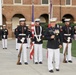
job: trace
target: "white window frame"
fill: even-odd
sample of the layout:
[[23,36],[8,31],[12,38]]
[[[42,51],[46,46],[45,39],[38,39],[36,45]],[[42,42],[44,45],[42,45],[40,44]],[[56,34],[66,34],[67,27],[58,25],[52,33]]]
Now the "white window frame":
[[49,0],[48,0],[48,4],[43,4],[42,1],[42,0],[41,1],[41,5],[47,5],[49,4]]
[[72,0],[70,0],[70,4],[66,4],[66,0],[65,1],[65,5],[67,6],[71,6],[72,4]]
[[13,0],[13,4],[16,5],[22,5],[23,4],[23,0],[21,0],[21,3],[15,3],[15,0]]
[[1,1],[3,5],[3,0],[1,0]]

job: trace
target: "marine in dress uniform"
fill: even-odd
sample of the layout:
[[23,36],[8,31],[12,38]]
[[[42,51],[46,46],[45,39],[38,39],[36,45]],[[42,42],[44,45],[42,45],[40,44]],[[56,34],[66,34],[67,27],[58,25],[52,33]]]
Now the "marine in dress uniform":
[[22,51],[21,50],[20,62],[16,64],[18,65],[21,65],[22,64],[22,60],[25,62],[23,63],[27,65],[28,64],[27,55],[27,40],[28,32],[28,28],[25,23],[25,18],[20,18],[19,21],[20,25],[17,27],[18,35],[18,42],[17,40],[18,44],[18,55],[21,49]]
[[70,19],[65,19],[64,22],[65,20],[64,24],[65,22],[65,26],[62,27],[63,40],[63,53],[64,55],[66,51],[68,54],[65,60],[65,61],[62,62],[67,63],[67,61],[71,63],[72,63],[71,51],[72,43],[72,39],[74,34],[74,30],[72,26],[70,26]]
[[2,32],[1,30],[2,34],[1,32],[2,36],[2,43],[3,49],[7,49],[7,43],[8,31],[6,28],[6,25],[3,25]]
[[38,64],[39,61],[39,64],[42,64],[43,60],[43,54],[42,50],[43,42],[43,29],[40,25],[40,19],[35,19],[35,23],[34,32],[34,40],[33,38],[34,44],[34,60],[35,64]]
[[[61,38],[60,30],[59,27],[56,26],[56,20],[57,20],[57,18],[51,18],[50,21],[51,22],[51,27],[47,28],[45,32],[45,39],[49,41],[47,42],[47,50],[48,50],[48,70],[49,70],[49,72],[53,73],[54,71],[53,71],[54,67],[53,67],[53,63],[52,64],[53,60],[55,61],[55,69],[56,69],[56,71],[59,71],[59,65],[60,65],[60,49],[62,47],[62,39]],[[53,56],[54,56],[54,57]],[[54,58],[54,59],[53,59]]]
[[74,26],[74,40],[76,40],[76,26]]
[[18,44],[17,42],[18,38],[17,40],[18,36],[18,32],[17,28],[15,28],[14,33],[16,40],[16,50],[18,50]]

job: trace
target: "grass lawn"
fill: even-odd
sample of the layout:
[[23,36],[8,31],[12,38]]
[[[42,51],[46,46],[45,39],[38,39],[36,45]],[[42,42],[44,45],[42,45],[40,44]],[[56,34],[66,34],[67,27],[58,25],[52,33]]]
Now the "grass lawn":
[[[72,46],[72,56],[76,57],[76,41],[74,40],[73,39]],[[47,42],[47,40],[44,40],[43,43],[43,48],[46,48]],[[61,52],[62,54],[62,50],[61,48]]]

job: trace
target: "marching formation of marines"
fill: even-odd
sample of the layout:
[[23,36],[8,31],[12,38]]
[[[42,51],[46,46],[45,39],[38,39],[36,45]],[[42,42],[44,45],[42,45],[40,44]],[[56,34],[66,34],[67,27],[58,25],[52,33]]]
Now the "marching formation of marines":
[[[28,65],[28,60],[27,55],[28,47],[30,50],[31,42],[35,43],[34,44],[34,55],[32,56],[34,56],[33,60],[34,58],[34,63],[37,64],[43,64],[43,39],[45,38],[47,41],[47,48],[48,64],[48,68],[49,72],[53,73],[54,72],[54,68],[53,64],[55,63],[55,67],[56,71],[60,71],[60,48],[64,47],[63,48],[63,63],[67,63],[68,62],[72,63],[72,54],[71,56],[72,40],[74,38],[76,38],[76,35],[74,37],[74,34],[76,34],[76,30],[76,26],[75,28],[71,26],[70,25],[70,19],[67,19],[67,17],[64,21],[64,23],[65,25],[61,27],[56,23],[57,19],[58,18],[51,18],[50,21],[50,25],[52,25],[48,27],[45,31],[46,32],[43,32],[43,28],[40,24],[40,20],[39,18],[35,19],[34,26],[34,35],[32,38],[32,32],[28,26],[26,24],[26,19],[24,18],[20,18],[19,20],[19,24],[15,30],[14,31],[15,36],[16,40],[16,50],[18,50],[18,58],[17,65],[22,65],[23,62],[26,65]],[[6,28],[6,25],[3,25],[1,32],[0,32],[2,36],[2,45],[3,49],[7,49],[7,45],[8,31]]]

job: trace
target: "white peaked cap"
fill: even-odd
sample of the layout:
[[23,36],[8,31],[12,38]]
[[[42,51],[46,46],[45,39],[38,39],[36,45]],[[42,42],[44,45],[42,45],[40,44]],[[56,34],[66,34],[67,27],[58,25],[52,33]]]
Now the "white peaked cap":
[[5,26],[7,25],[2,25]]
[[25,18],[20,18],[19,21],[25,21]]
[[54,22],[57,21],[57,18],[52,18],[51,17],[50,22]]
[[34,22],[40,22],[40,19],[38,18],[34,20],[36,21]]
[[66,19],[63,21],[68,22],[70,21],[70,19]]

